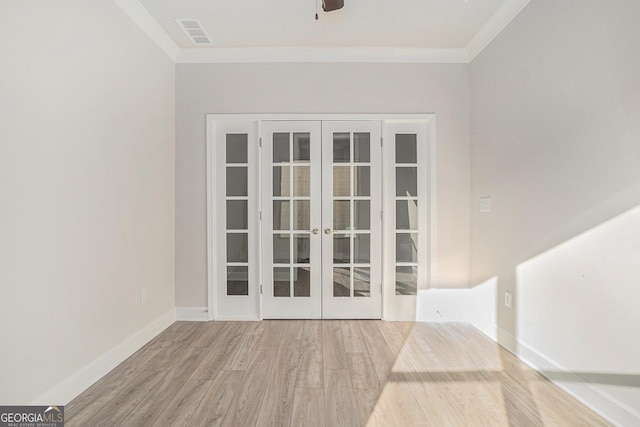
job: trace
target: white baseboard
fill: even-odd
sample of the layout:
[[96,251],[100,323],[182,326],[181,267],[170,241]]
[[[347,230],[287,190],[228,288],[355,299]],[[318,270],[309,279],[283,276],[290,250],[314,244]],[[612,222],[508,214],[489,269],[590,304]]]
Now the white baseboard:
[[496,327],[497,331],[497,338],[498,339],[494,340],[507,350],[515,355],[519,356],[517,349],[517,343],[516,339],[514,335],[501,328]]
[[471,324],[494,341],[498,340],[496,327],[497,321],[497,279],[494,277],[472,288],[446,289],[435,288],[418,291],[416,321],[443,323],[450,322],[463,322]]
[[[543,375],[563,390],[604,418],[615,425],[622,426],[640,426],[640,412],[615,398],[598,387],[572,372],[549,357],[535,350],[516,338],[513,334],[499,328],[498,333],[499,339],[498,343],[514,354],[521,360]],[[562,380],[557,380],[551,373],[561,373]]]
[[96,359],[44,393],[32,401],[29,405],[48,405],[54,402],[65,405],[94,383],[143,346],[169,326],[174,323],[176,315],[175,308],[167,312],[120,343]]
[[223,316],[215,319],[217,321],[259,321],[264,320],[257,317],[235,317],[231,316],[227,317]]
[[[196,321],[201,322],[210,321],[208,314],[207,307],[176,307],[176,319],[179,321]],[[258,321],[263,319],[256,317],[250,317],[220,316],[215,319],[217,321]]]
[[176,307],[176,321],[209,321],[208,312],[207,307]]

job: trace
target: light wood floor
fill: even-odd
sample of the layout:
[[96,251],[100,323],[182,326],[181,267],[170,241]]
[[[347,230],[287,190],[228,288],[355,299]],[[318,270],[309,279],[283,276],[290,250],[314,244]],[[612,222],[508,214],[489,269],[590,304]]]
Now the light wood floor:
[[65,413],[68,426],[264,426],[508,426],[606,426],[606,422],[470,326],[459,324],[435,324],[371,321],[264,321],[260,322],[221,322],[199,323],[177,322],[66,406]]

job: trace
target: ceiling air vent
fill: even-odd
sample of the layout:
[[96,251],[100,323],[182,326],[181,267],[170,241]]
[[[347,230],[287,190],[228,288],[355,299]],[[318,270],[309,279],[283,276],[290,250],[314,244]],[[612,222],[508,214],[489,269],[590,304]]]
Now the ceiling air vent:
[[202,26],[198,19],[174,19],[194,45],[208,45],[212,44],[211,38],[209,36]]

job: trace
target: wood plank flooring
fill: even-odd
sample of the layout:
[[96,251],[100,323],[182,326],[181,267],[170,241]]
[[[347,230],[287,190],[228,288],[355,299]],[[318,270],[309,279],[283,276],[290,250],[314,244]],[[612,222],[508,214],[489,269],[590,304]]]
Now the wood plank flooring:
[[217,322],[199,323],[177,322],[64,407],[67,426],[403,426],[605,426],[609,424],[473,328],[463,324],[437,324],[351,320],[345,321],[273,321],[256,322]]

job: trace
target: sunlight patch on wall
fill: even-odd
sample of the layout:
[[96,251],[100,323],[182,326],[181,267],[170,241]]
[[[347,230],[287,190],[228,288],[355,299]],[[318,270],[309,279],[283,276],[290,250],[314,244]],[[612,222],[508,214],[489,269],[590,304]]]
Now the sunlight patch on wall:
[[[640,205],[607,221],[517,266],[516,311],[517,338],[522,345],[532,349],[547,360],[569,372],[589,372],[601,374],[636,375],[640,372],[640,319],[640,287],[638,283],[640,275]],[[640,389],[617,384],[598,385],[601,390],[624,397],[626,405],[640,405]]]

